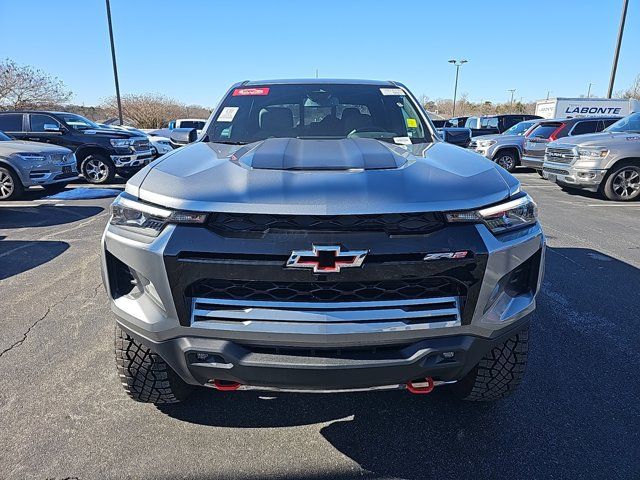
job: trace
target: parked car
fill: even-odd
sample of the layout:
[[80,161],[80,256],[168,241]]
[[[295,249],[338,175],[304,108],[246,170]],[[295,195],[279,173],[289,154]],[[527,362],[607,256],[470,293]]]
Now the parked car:
[[192,128],[196,129],[198,135],[200,135],[208,119],[177,119],[177,120],[170,122],[168,126],[169,130],[178,129]]
[[154,156],[156,158],[172,151],[173,147],[169,137],[158,136],[130,126],[98,123],[100,127],[108,129],[122,130],[130,132],[140,136],[146,136],[148,139],[153,149],[155,149]]
[[618,116],[600,116],[596,117],[565,118],[541,121],[532,129],[526,133],[521,164],[524,166],[536,169],[539,174],[542,175],[542,166],[544,159],[545,150],[548,143],[564,137],[600,132],[620,119]]
[[476,152],[495,162],[508,171],[512,172],[520,165],[525,137],[525,133],[535,125],[540,120],[527,120],[518,123],[501,134],[490,135],[482,136],[476,139],[472,137],[470,147],[475,148]]
[[57,193],[63,190],[70,181],[78,177],[76,169],[76,160],[72,151],[66,148],[39,143],[14,140],[0,131],[0,200],[12,200],[19,199],[27,188],[34,186],[42,186],[47,193]]
[[127,179],[154,158],[148,137],[128,132],[101,128],[95,123],[79,115],[65,112],[41,111],[0,111],[0,129],[16,139],[47,143],[71,149],[75,154],[78,170],[88,182],[98,184],[111,182],[117,173]]
[[500,399],[516,388],[522,378],[527,358],[528,326],[542,279],[545,242],[534,204],[513,175],[471,151],[442,142],[416,98],[399,82],[312,79],[271,82],[245,82],[234,85],[217,107],[205,132],[194,142],[170,153],[132,178],[112,206],[112,215],[103,237],[103,276],[112,312],[116,315],[116,363],[124,390],[138,402],[170,403],[185,399],[196,384],[222,390],[284,390],[322,392],[405,388],[413,393],[427,393],[444,384],[462,399],[481,401]]
[[547,145],[543,166],[543,176],[565,188],[578,188],[601,193],[610,200],[628,201],[640,198],[640,113],[634,113],[611,125],[602,132],[554,141]]
[[518,114],[506,114],[502,115],[498,115],[474,117],[467,118],[464,127],[471,129],[472,137],[477,137],[487,135],[502,133],[521,121],[536,119],[540,119],[542,118],[536,115]]

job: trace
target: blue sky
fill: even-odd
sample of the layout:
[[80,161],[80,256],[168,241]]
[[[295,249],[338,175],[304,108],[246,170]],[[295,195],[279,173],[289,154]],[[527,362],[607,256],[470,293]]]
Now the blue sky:
[[[158,92],[185,102],[213,106],[233,82],[246,79],[314,77],[317,67],[321,77],[389,79],[402,80],[415,94],[438,98],[452,97],[454,68],[446,62],[451,58],[466,58],[470,62],[461,68],[459,93],[468,93],[472,100],[508,101],[507,89],[516,88],[515,99],[533,100],[543,98],[550,89],[552,96],[578,96],[586,93],[589,82],[593,82],[592,95],[606,94],[622,0],[442,1],[403,2],[381,1],[226,1],[184,0],[172,2],[161,0],[111,0],[122,93]],[[59,77],[74,93],[74,103],[93,105],[114,92],[104,0],[15,1],[0,0],[0,57],[38,67]],[[640,0],[631,0],[615,89],[626,88],[640,71],[638,48],[640,44]]]

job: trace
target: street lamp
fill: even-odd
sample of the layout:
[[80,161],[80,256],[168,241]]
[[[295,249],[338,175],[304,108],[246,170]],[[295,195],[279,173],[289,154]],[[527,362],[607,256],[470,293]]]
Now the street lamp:
[[119,121],[119,125],[123,125],[123,118],[121,101],[117,69],[115,49],[114,42],[112,24],[111,16],[110,1],[106,0],[106,5],[108,25],[110,40],[112,60],[113,66],[115,85],[116,95],[118,110]]
[[507,91],[511,92],[510,108],[510,112],[513,113],[513,102],[514,94],[516,90],[517,89],[508,89]]
[[454,89],[453,108],[452,117],[456,116],[455,115],[455,111],[457,94],[457,87],[458,83],[459,71],[460,66],[467,62],[467,60],[465,59],[458,60],[454,59],[452,59],[447,62],[453,64],[456,68],[455,86]]
[[616,74],[618,63],[619,56],[621,45],[625,24],[628,6],[628,0],[623,0],[623,5],[617,40],[616,45],[614,52],[614,58],[611,73],[607,96],[608,99],[612,97]]

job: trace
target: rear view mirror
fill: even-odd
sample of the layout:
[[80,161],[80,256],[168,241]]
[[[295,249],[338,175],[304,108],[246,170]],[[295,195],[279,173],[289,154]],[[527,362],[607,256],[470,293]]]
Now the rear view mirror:
[[197,130],[193,128],[177,128],[172,130],[170,136],[171,143],[176,145],[181,146],[194,142],[197,138]]
[[61,130],[59,126],[55,124],[52,124],[48,123],[43,125],[43,130],[46,132],[61,133]]
[[446,128],[443,128],[440,130],[444,141],[464,148],[467,148],[471,140],[471,130],[467,128],[459,128],[450,127]]

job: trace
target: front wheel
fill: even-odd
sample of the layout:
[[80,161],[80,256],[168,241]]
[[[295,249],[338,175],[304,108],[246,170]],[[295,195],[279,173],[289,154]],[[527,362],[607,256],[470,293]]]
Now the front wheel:
[[517,163],[516,155],[511,151],[506,151],[502,152],[499,152],[494,161],[499,165],[506,170],[511,173],[516,169]]
[[193,387],[182,380],[160,356],[135,340],[116,325],[115,334],[115,348],[117,368],[121,383],[129,397],[136,401],[141,402],[159,404],[176,403],[184,400],[192,393]]
[[112,182],[115,176],[115,166],[111,160],[104,155],[100,154],[90,154],[82,161],[80,170],[87,182],[94,184],[103,184]]
[[24,187],[19,177],[10,168],[0,167],[0,200],[14,200],[20,198],[24,192]]
[[464,378],[452,386],[452,391],[458,398],[471,401],[491,401],[500,399],[512,393],[520,384],[524,376],[528,352],[528,345],[529,331],[527,327],[491,350],[481,360]]
[[640,166],[632,164],[626,164],[616,168],[609,173],[604,183],[603,193],[607,199],[617,201],[630,201],[640,197]]

